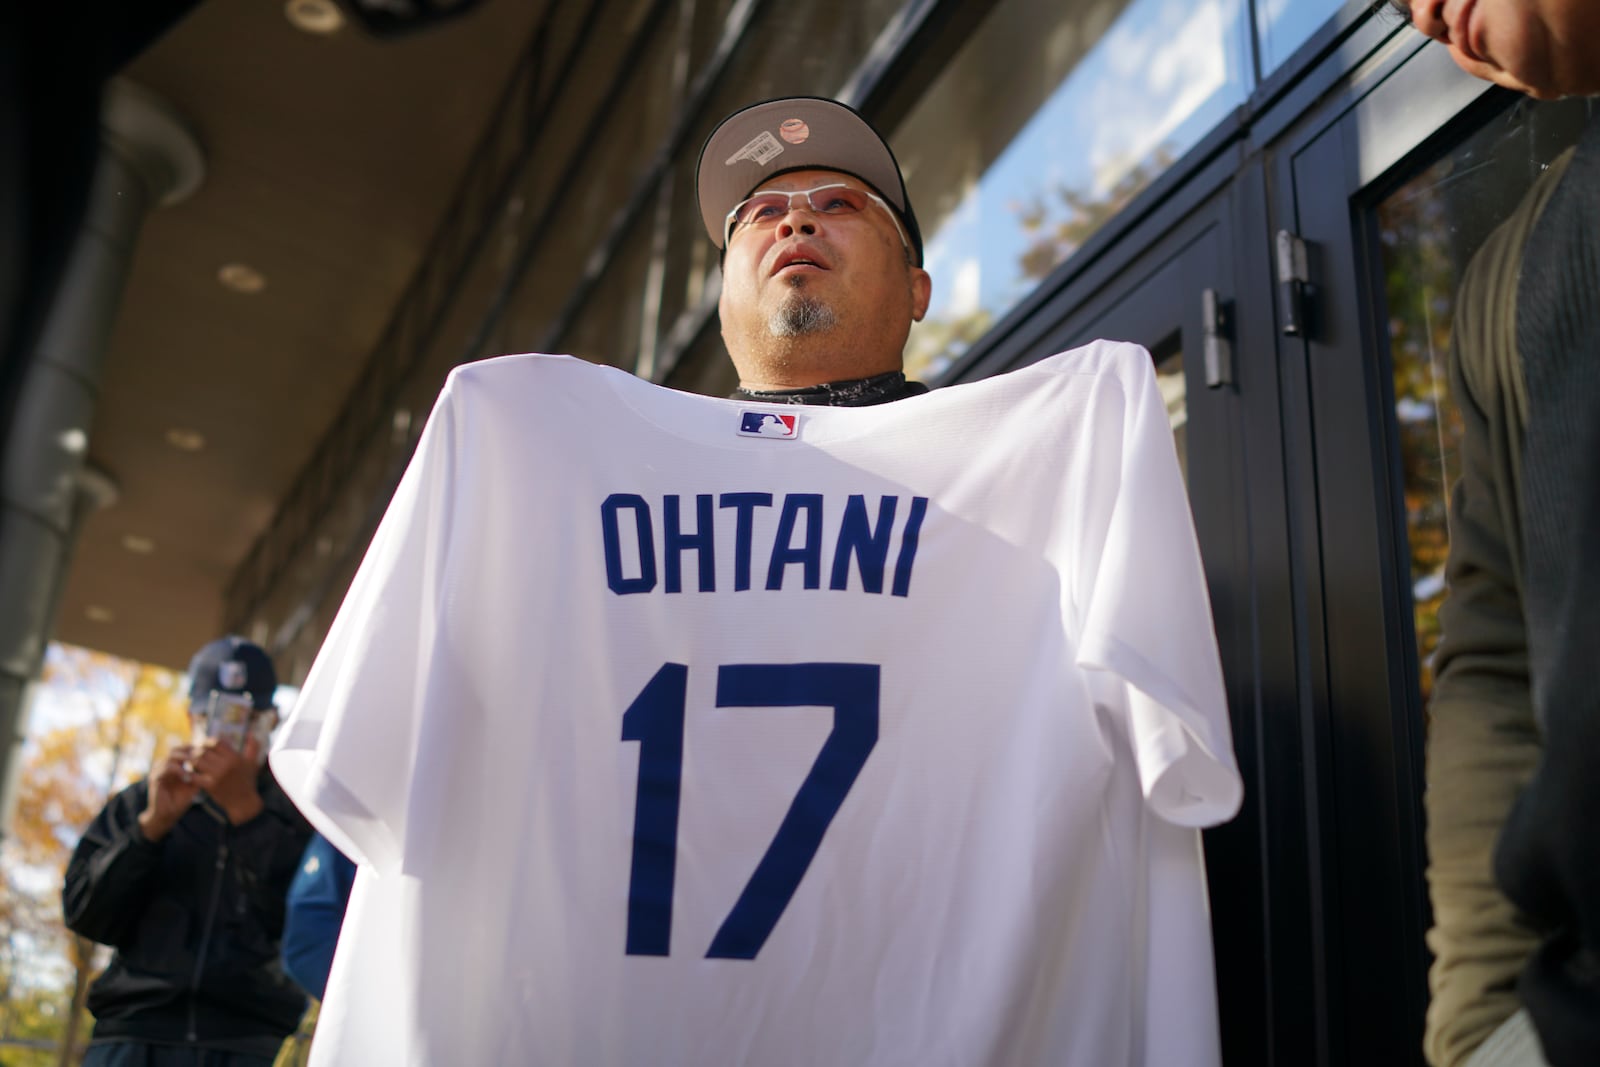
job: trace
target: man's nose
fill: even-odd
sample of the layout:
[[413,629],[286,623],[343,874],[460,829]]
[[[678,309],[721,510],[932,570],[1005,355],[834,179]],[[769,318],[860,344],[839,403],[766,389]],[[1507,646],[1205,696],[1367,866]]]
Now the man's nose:
[[820,216],[813,211],[808,201],[800,197],[791,198],[789,209],[780,220],[777,229],[777,235],[780,239],[793,236],[797,233],[814,236],[819,232]]

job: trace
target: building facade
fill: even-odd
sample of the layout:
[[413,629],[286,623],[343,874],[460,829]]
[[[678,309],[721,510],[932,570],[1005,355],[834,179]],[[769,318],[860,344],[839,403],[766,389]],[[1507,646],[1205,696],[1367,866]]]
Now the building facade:
[[908,370],[936,387],[1001,372],[1099,336],[1138,341],[1153,354],[1181,449],[1214,606],[1247,800],[1239,818],[1207,836],[1227,1064],[1418,1064],[1426,985],[1422,754],[1459,427],[1444,379],[1455,290],[1469,257],[1588,117],[1584,101],[1533,104],[1469,79],[1395,16],[1362,0],[993,0],[824,0],[605,0],[551,5],[502,95],[444,226],[340,414],[226,589],[226,625],[272,645],[293,677],[308,668],[448,369],[464,361],[515,351],[570,352],[678,388],[725,394],[735,383],[716,328],[717,255],[702,233],[692,182],[699,145],[721,116],[749,102],[787,94],[834,95],[868,114],[896,147],[926,238],[935,301],[908,345]]

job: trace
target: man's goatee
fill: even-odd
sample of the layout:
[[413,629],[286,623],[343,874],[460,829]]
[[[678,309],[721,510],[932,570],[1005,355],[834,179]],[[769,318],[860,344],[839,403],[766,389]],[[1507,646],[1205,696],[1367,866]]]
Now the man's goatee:
[[836,325],[836,316],[831,307],[813,297],[796,293],[769,317],[769,330],[774,337],[793,337],[826,331]]

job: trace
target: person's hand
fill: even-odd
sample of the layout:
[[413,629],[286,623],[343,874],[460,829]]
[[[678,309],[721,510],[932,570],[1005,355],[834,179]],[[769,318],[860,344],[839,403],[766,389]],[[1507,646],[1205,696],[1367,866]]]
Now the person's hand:
[[232,824],[237,825],[249,820],[261,812],[263,804],[256,785],[259,763],[260,746],[255,736],[247,736],[244,751],[240,753],[225,741],[215,738],[207,740],[198,750],[192,761],[194,780],[223,810]]
[[147,804],[137,820],[141,831],[149,841],[156,842],[164,838],[193,802],[200,787],[189,768],[194,751],[189,745],[174,747],[149,778]]

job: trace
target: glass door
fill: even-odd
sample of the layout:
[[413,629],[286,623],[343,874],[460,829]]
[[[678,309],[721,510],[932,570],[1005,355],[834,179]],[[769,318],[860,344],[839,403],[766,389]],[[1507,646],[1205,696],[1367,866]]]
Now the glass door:
[[1536,180],[1560,154],[1576,142],[1591,113],[1592,103],[1576,99],[1550,103],[1520,102],[1494,109],[1437,153],[1428,153],[1400,184],[1381,193],[1364,214],[1365,236],[1381,325],[1379,338],[1392,384],[1392,431],[1405,519],[1418,700],[1425,702],[1433,685],[1432,659],[1439,640],[1438,608],[1444,596],[1444,564],[1449,545],[1449,494],[1459,473],[1460,415],[1448,390],[1447,363],[1458,291],[1468,266],[1493,231],[1515,211]]

